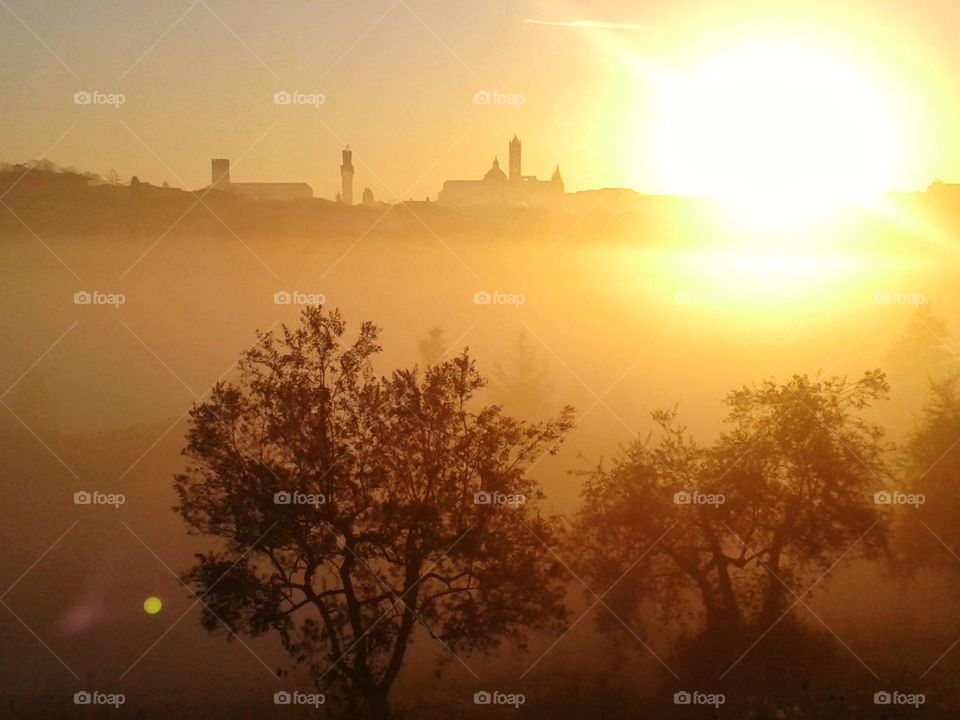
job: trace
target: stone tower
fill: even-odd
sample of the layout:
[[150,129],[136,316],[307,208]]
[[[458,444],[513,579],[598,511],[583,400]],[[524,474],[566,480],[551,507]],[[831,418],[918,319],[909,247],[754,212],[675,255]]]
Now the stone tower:
[[211,160],[211,186],[220,189],[226,189],[231,185],[230,174],[230,159],[215,158]]
[[353,184],[354,168],[352,162],[352,152],[348,145],[342,152],[341,179],[341,188],[340,201],[344,204],[349,205],[353,205]]
[[521,142],[515,134],[509,145],[509,179],[512,181],[520,180],[522,176],[521,165]]

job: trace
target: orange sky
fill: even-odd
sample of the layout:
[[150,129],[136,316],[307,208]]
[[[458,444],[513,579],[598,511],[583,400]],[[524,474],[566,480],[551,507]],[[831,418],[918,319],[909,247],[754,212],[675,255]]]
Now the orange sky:
[[[324,198],[336,194],[340,145],[348,141],[354,149],[358,187],[370,186],[380,199],[435,196],[444,179],[480,177],[515,132],[524,140],[525,172],[546,177],[558,161],[570,190],[623,185],[647,192],[709,192],[732,161],[743,180],[763,175],[768,148],[740,147],[757,133],[731,138],[765,101],[771,78],[753,77],[752,68],[768,65],[763,55],[755,55],[745,75],[735,58],[753,47],[787,47],[820,68],[808,77],[800,70],[782,93],[812,111],[771,114],[770,123],[786,122],[785,131],[763,139],[770,146],[822,148],[840,167],[829,176],[856,183],[867,177],[883,187],[918,188],[935,178],[960,179],[956,77],[960,64],[960,6],[943,0],[902,3],[854,2],[837,3],[731,2],[493,2],[469,4],[418,0],[268,5],[250,0],[135,4],[98,1],[80,4],[13,0],[0,10],[0,38],[6,57],[0,72],[1,160],[20,161],[46,156],[59,163],[105,174],[110,168],[152,182],[199,188],[208,181],[211,156],[232,157],[234,180],[305,180]],[[706,80],[737,88],[733,101],[689,97],[688,89]],[[124,94],[122,106],[73,104],[78,90]],[[275,105],[278,90],[325,97],[323,104]],[[804,85],[841,75],[847,83],[819,92]],[[781,165],[821,161],[815,154],[794,152]],[[718,81],[709,72],[726,62],[736,71]],[[829,106],[838,97],[868,97],[859,105]],[[858,154],[844,154],[853,133],[861,144]],[[817,128],[796,145],[797,127]],[[477,92],[492,93],[489,105],[474,102]],[[803,91],[826,101],[806,103]],[[839,112],[841,133],[830,124]],[[725,158],[713,153],[728,143]]]

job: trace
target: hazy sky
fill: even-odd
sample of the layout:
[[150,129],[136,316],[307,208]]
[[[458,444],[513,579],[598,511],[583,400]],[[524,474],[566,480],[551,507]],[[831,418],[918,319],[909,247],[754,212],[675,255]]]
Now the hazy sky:
[[[829,3],[621,1],[579,2],[412,0],[297,0],[267,3],[250,0],[167,0],[163,2],[4,0],[0,3],[0,112],[3,118],[0,159],[16,162],[46,156],[58,163],[105,174],[112,167],[123,177],[195,187],[208,183],[210,157],[232,157],[234,180],[308,181],[319,196],[333,197],[338,185],[339,148],[348,141],[355,150],[357,190],[369,185],[380,198],[435,196],[444,179],[481,177],[496,154],[505,160],[507,140],[516,132],[524,139],[524,171],[547,178],[558,161],[569,189],[624,185],[651,192],[690,191],[690,157],[675,159],[663,135],[682,126],[684,134],[670,140],[689,147],[713,114],[692,103],[670,111],[663,95],[683,73],[701,74],[738,47],[753,42],[788,43],[846,69],[880,102],[862,105],[865,113],[890,116],[895,141],[878,131],[870,156],[898,150],[879,183],[920,188],[935,177],[960,180],[960,138],[954,78],[960,70],[960,5],[952,0],[884,1]],[[123,106],[73,104],[77,91],[124,94]],[[323,105],[275,105],[273,95],[280,90],[325,96]],[[474,95],[479,92],[499,93],[490,104],[475,104]]]

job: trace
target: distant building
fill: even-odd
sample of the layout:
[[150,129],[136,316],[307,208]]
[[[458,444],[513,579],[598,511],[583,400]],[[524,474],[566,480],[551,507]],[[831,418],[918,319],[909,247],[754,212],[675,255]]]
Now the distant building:
[[339,197],[339,201],[347,205],[353,205],[353,184],[354,168],[352,162],[352,152],[348,145],[342,152],[341,179],[341,191]]
[[231,181],[230,172],[230,159],[216,158],[211,160],[211,188],[238,194],[255,199],[272,200],[290,200],[313,197],[312,187],[305,183],[235,183]]
[[509,144],[509,177],[500,167],[499,160],[495,157],[492,166],[481,180],[449,180],[445,182],[438,196],[438,202],[443,205],[454,206],[496,205],[543,206],[555,204],[564,197],[564,186],[558,165],[550,180],[539,180],[534,176],[522,175],[521,142],[515,135]]
[[371,206],[376,204],[376,203],[373,191],[369,187],[365,187],[362,194],[362,204],[366,206]]

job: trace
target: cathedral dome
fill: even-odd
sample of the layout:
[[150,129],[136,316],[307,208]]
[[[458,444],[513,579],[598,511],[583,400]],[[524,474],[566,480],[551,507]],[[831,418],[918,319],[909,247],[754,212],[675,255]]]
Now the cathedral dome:
[[483,179],[485,181],[494,182],[507,181],[507,176],[500,168],[498,159],[496,157],[490,170],[488,170]]

